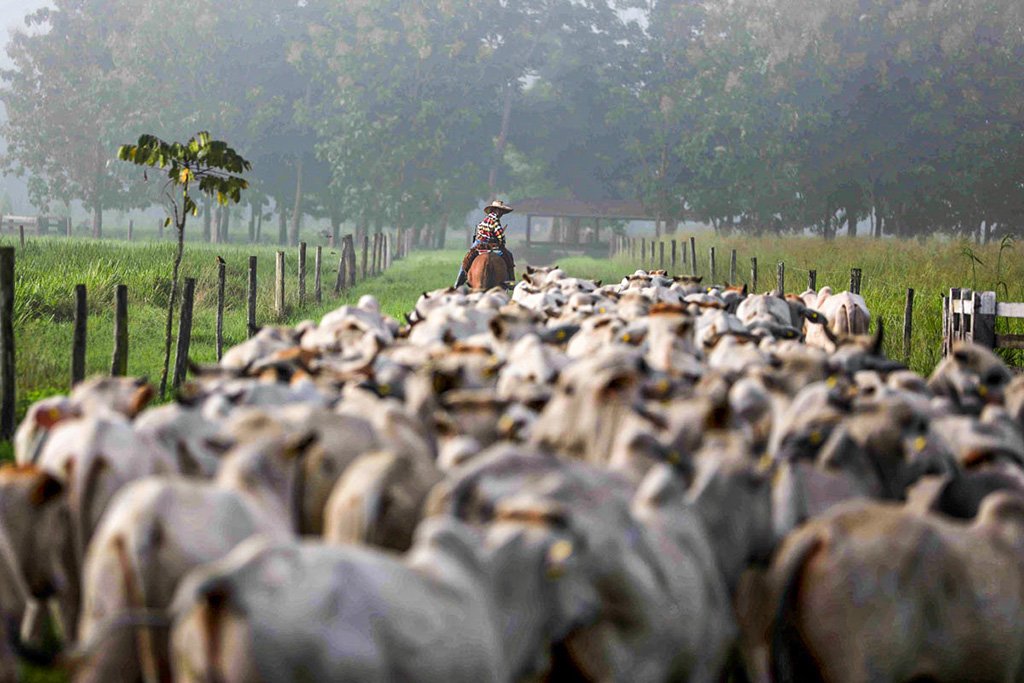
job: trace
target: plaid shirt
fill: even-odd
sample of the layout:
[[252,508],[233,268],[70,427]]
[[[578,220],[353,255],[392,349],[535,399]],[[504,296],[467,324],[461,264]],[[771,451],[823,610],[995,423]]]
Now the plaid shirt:
[[496,241],[503,242],[505,237],[505,228],[500,222],[497,212],[489,212],[476,228],[476,241]]

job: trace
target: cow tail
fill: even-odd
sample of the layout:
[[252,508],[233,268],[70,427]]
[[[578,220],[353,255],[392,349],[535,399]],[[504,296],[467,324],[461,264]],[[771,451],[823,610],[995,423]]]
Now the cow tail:
[[798,683],[821,680],[820,673],[799,632],[797,618],[799,591],[806,567],[812,557],[822,547],[824,540],[817,535],[808,535],[798,541],[796,547],[790,552],[777,575],[777,585],[781,584],[774,618],[770,628],[769,650],[771,678],[774,683]]
[[[121,572],[126,597],[130,612],[143,612],[146,608],[146,600],[143,582],[140,574],[127,549],[125,540],[123,535],[117,535],[113,542],[119,568]],[[136,635],[136,644],[143,681],[147,683],[160,683],[161,679],[153,632],[149,626],[139,626]]]

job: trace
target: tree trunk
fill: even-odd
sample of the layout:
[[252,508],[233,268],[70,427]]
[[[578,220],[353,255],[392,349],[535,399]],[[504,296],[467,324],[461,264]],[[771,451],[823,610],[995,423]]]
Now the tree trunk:
[[296,183],[295,198],[291,220],[291,224],[288,237],[290,246],[297,246],[299,241],[299,235],[300,219],[302,208],[303,173],[304,163],[304,155],[300,154],[297,161],[296,168]]
[[259,209],[254,202],[250,202],[250,214],[248,226],[248,243],[255,243],[256,233],[256,216]]
[[278,218],[278,226],[279,230],[278,243],[281,245],[286,245],[288,241],[288,229],[286,211],[283,202],[278,202],[277,208]]
[[846,212],[846,216],[848,227],[848,237],[857,237],[858,232],[856,215],[854,211],[848,208]]
[[224,206],[223,209],[220,238],[220,242],[225,243],[230,243],[230,232],[231,210],[230,206]]
[[212,224],[210,234],[210,243],[218,244],[221,240],[224,207],[218,203],[215,210],[211,212],[212,214]]
[[515,87],[514,83],[508,83],[505,88],[500,132],[495,147],[495,151],[488,179],[489,198],[493,199],[496,191],[497,177],[504,155],[507,144],[513,97],[515,93]]
[[92,233],[94,238],[101,239],[103,235],[103,211],[101,202],[97,199],[95,199],[92,208]]
[[993,226],[992,222],[986,220],[983,224],[984,228],[983,235],[983,244],[987,245],[991,242]]
[[262,229],[263,216],[262,207],[262,202],[261,202],[257,216],[256,228],[255,233],[255,242],[258,243],[261,241]]
[[207,242],[211,241],[212,235],[211,227],[213,218],[213,202],[207,197],[203,204],[203,241]]
[[336,211],[332,211],[330,215],[331,233],[332,246],[339,247],[340,243],[341,217]]
[[184,231],[187,217],[182,213],[180,223],[176,224],[177,236],[177,246],[172,269],[171,289],[168,301],[167,315],[165,328],[164,355],[160,384],[160,395],[161,399],[165,397],[167,384],[171,350],[174,312],[178,290],[179,272],[183,254],[184,238]]

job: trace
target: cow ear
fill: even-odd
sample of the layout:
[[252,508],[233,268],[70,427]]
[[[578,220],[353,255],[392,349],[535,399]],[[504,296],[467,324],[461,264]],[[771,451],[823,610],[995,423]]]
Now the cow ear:
[[500,317],[496,317],[491,319],[489,326],[491,332],[494,337],[499,340],[505,340],[507,331],[504,321]]
[[635,385],[635,378],[628,374],[623,373],[619,373],[609,379],[600,390],[599,395],[599,400],[611,400],[631,387]]
[[310,431],[293,437],[287,440],[284,451],[286,457],[290,458],[295,457],[300,457],[306,454],[306,452],[318,439],[318,435],[316,431]]
[[40,476],[34,484],[29,497],[30,503],[34,506],[38,507],[58,496],[63,492],[63,484],[58,480],[49,474],[42,472]]
[[149,383],[143,380],[144,383],[136,389],[132,396],[129,406],[130,416],[134,416],[141,412],[147,406],[154,396],[154,389]]

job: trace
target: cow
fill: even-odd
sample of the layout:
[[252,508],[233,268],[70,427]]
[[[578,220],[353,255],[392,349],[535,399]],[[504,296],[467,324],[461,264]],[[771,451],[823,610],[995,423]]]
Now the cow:
[[[176,678],[180,681],[258,682],[301,679],[330,680],[509,681],[540,675],[553,667],[551,647],[576,625],[587,620],[592,609],[585,586],[577,586],[573,537],[555,536],[517,525],[498,524],[483,534],[449,518],[428,519],[418,528],[414,545],[404,558],[354,546],[273,543],[251,538],[226,558],[189,574],[176,597],[172,645]],[[264,590],[267,580],[274,582],[275,590]]]
[[401,552],[410,547],[414,530],[420,519],[423,506],[430,489],[443,477],[429,457],[383,451],[360,456],[350,465],[335,485],[325,506],[323,535],[326,542],[339,544],[360,543],[386,548]]
[[774,681],[821,679],[832,681],[897,680],[1018,680],[1024,660],[1024,547],[1024,499],[1001,491],[985,499],[973,523],[967,524],[918,513],[893,504],[853,501],[812,520],[785,540],[772,564],[770,585],[776,610],[769,632],[771,667]]
[[[179,581],[192,569],[227,555],[236,545],[255,534],[285,542],[292,536],[288,521],[242,494],[220,488],[209,482],[153,477],[134,482],[117,493],[88,548],[83,571],[83,603],[77,632],[79,641],[90,642],[112,621],[120,616],[143,610],[163,610],[170,606]],[[114,630],[76,671],[75,681],[95,681],[170,680],[166,629]]]

